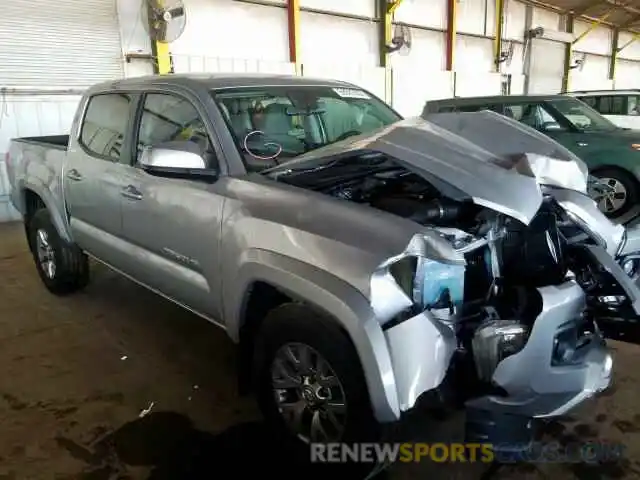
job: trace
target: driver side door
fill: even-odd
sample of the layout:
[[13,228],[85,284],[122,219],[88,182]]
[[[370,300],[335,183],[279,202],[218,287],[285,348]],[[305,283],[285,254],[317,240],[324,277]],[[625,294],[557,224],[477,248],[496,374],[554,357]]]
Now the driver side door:
[[134,135],[134,144],[138,146],[130,165],[126,168],[122,210],[122,235],[129,245],[130,259],[126,273],[153,290],[215,322],[222,318],[221,311],[219,264],[220,260],[220,229],[224,199],[217,191],[220,186],[210,180],[204,181],[194,176],[161,176],[144,171],[137,162],[142,150],[173,142],[195,142],[207,163],[208,169],[219,169],[218,157],[208,128],[203,120],[204,116],[190,99],[173,92],[148,93],[142,98]]

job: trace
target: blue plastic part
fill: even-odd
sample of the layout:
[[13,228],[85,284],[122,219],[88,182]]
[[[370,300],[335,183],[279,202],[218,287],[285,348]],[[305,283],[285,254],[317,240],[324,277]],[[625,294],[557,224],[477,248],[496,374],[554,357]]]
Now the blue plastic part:
[[442,300],[448,296],[450,303],[455,306],[461,305],[464,299],[465,265],[458,265],[446,264],[426,258],[421,268],[422,286],[422,292],[423,308],[443,308],[449,305],[442,305]]

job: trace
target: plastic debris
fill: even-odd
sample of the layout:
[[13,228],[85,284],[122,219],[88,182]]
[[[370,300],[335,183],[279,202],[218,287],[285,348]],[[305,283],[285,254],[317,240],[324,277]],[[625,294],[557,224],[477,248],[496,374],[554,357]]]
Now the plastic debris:
[[139,418],[142,418],[147,415],[151,412],[155,404],[155,402],[151,402],[147,408],[142,410],[139,415]]

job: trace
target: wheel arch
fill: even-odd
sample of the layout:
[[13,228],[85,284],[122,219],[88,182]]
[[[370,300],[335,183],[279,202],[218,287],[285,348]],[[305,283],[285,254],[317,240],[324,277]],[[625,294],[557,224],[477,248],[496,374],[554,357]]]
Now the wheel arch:
[[[383,422],[396,420],[401,415],[391,358],[384,335],[364,295],[352,286],[328,272],[323,271],[314,266],[275,253],[262,251],[247,254],[234,281],[228,282],[229,286],[223,298],[232,300],[225,303],[225,315],[228,333],[233,340],[239,343],[245,381],[249,362],[246,356],[251,350],[253,339],[267,312],[284,302],[300,302],[320,313],[328,321],[335,323],[347,336],[353,345],[360,361],[374,412],[378,420]],[[267,295],[260,300],[257,295]]]

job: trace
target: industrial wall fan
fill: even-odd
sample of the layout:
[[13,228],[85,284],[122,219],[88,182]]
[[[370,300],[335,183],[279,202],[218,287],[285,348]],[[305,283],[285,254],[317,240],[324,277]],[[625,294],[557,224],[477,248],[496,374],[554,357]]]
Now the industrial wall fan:
[[168,43],[175,41],[184,31],[186,24],[186,10],[181,0],[143,0],[143,8],[146,9],[148,18],[147,27],[147,31],[151,39],[159,42]]
[[401,55],[408,55],[411,49],[412,40],[411,37],[411,30],[408,26],[400,24],[394,24],[391,43],[386,46],[389,53],[396,52]]

